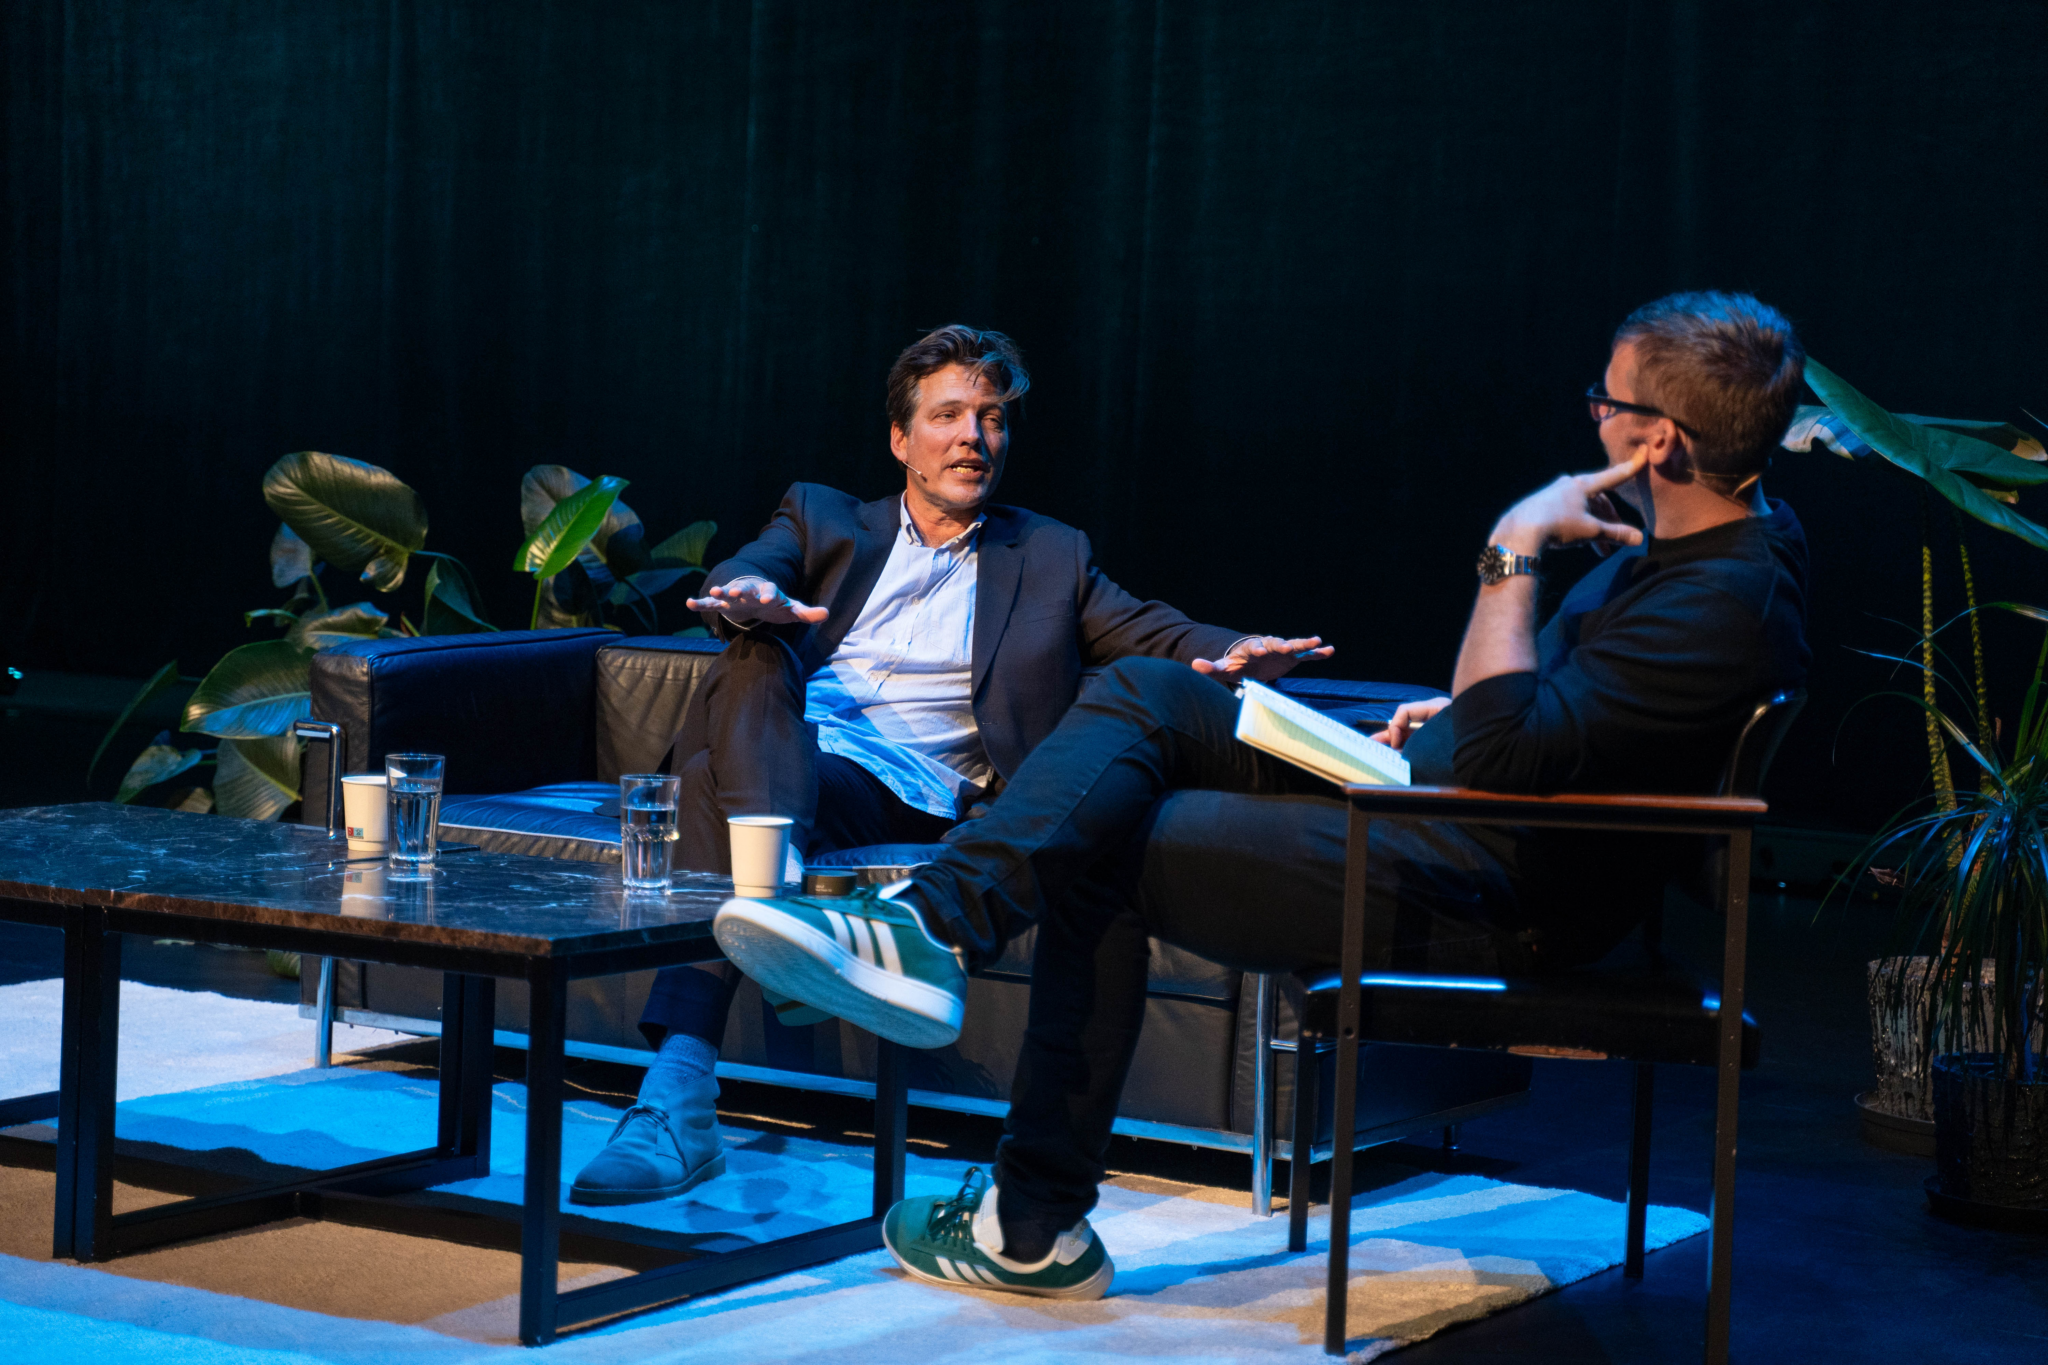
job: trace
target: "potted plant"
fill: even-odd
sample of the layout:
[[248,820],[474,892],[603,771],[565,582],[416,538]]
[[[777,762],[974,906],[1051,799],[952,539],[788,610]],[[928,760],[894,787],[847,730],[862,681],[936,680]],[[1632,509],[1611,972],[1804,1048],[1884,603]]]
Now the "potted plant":
[[[1823,447],[1853,461],[1875,456],[1921,480],[1922,506],[1919,660],[1902,661],[1922,672],[1921,703],[1932,709],[1937,703],[1933,494],[1948,502],[1970,634],[1972,677],[1964,692],[1974,701],[1974,727],[1980,749],[1995,748],[1974,579],[1962,514],[2034,546],[2048,550],[2048,531],[2015,510],[2020,490],[2048,481],[2048,452],[2037,438],[2009,423],[1893,414],[1860,393],[1819,362],[1809,360],[1805,378],[1824,405],[1801,407],[1783,442],[1798,452]],[[1856,1096],[1867,1138],[1925,1156],[1934,1154],[1932,1054],[1942,1041],[1931,1033],[1929,982],[1934,963],[1922,953],[1880,958],[1868,964],[1875,1086]],[[1935,808],[1954,811],[1956,780],[1943,727],[1930,715],[1925,724]]]
[[[125,773],[115,799],[258,819],[277,819],[299,799],[301,747],[292,723],[307,713],[313,655],[321,649],[355,639],[496,631],[483,614],[476,579],[455,557],[426,550],[427,514],[417,493],[382,467],[319,452],[297,452],[279,459],[264,475],[262,496],[282,521],[269,549],[273,584],[293,594],[282,606],[245,612],[245,626],[268,625],[284,634],[231,649],[197,684],[184,711],[181,732],[214,738],[216,748],[181,747],[167,731],[145,748]],[[525,534],[512,567],[535,580],[531,628],[613,625],[615,617],[651,634],[661,628],[653,596],[698,573],[716,524],[698,521],[650,548],[640,518],[618,498],[628,481],[608,475],[593,481],[561,465],[530,469],[520,485],[520,508]],[[330,570],[353,575],[374,594],[396,594],[416,557],[428,561],[419,626],[368,601],[331,605],[321,576]],[[88,778],[132,714],[154,694],[183,680],[173,660],[145,682],[104,736],[88,767]],[[193,783],[207,767],[213,768],[211,788]],[[694,625],[676,634],[705,634]]]
[[[1931,1058],[1937,1173],[1928,1183],[1931,1204],[1940,1212],[1973,1220],[2048,1230],[2048,1057],[2044,1057],[2044,983],[2048,983],[2048,696],[2042,692],[2048,641],[2044,637],[2008,753],[1997,735],[1972,737],[1938,705],[1910,697],[1978,771],[1978,784],[1941,793],[1879,835],[1874,847],[1898,890],[1902,947],[1910,958],[1925,958],[1924,970],[1895,974],[1891,989],[1921,1021],[1921,1043]],[[1986,606],[2047,623],[2048,610],[2001,602]]]

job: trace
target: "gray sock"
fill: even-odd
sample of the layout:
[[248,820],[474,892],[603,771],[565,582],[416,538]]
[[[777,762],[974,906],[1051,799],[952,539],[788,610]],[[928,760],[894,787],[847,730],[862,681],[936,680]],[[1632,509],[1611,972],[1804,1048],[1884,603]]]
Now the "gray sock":
[[653,1106],[675,1113],[680,1109],[685,1094],[714,1073],[719,1051],[706,1039],[680,1032],[671,1032],[664,1039],[647,1071],[637,1097],[639,1103]]

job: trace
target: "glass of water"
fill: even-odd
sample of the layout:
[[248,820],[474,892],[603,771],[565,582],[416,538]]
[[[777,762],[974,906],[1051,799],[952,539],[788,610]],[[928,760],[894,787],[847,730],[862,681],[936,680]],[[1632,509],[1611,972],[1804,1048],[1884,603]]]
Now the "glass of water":
[[669,884],[672,843],[677,838],[676,819],[680,777],[662,774],[627,774],[620,777],[621,856],[624,885],[631,890],[666,890]]
[[444,755],[414,754],[387,754],[389,863],[395,872],[431,869],[436,860],[438,812],[443,790]]

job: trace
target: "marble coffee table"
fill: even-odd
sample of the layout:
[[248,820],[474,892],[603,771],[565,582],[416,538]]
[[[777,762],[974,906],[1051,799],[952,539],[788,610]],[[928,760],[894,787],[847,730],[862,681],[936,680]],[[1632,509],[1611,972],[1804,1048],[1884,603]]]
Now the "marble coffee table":
[[[730,890],[726,879],[690,873],[666,896],[626,892],[616,866],[476,851],[447,856],[422,880],[390,876],[379,861],[349,863],[345,844],[312,827],[89,803],[0,811],[0,919],[60,927],[65,941],[54,1253],[88,1263],[163,1244],[296,1216],[319,1216],[323,1198],[382,1199],[488,1173],[492,1039],[496,980],[524,980],[529,992],[525,1185],[520,1220],[522,1342],[542,1345],[569,1327],[880,1247],[880,1216],[903,1194],[907,1089],[902,1050],[878,1038],[873,1216],[739,1249],[694,1257],[566,1293],[556,1287],[562,1228],[562,1123],[566,990],[571,979],[718,959],[709,921]],[[256,1187],[116,1215],[112,1199],[121,938],[124,932],[422,967],[444,972],[439,1129],[434,1147]],[[0,1101],[0,1124],[48,1115],[50,1095]]]

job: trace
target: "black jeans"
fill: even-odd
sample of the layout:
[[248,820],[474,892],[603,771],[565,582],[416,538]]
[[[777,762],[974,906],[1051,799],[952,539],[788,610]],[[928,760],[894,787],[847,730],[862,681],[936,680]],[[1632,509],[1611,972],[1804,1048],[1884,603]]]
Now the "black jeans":
[[[1347,812],[1328,782],[1235,740],[1236,701],[1226,689],[1179,663],[1137,658],[1108,668],[1021,768],[987,816],[962,827],[909,893],[978,962],[1030,923],[1039,925],[1028,1024],[997,1164],[1005,1228],[1037,1244],[1094,1207],[1117,1106],[1145,1012],[1148,936],[1161,938],[1233,968],[1259,973],[1335,964],[1339,948]],[[1369,896],[1396,906],[1396,963],[1409,969],[1486,973],[1525,969],[1513,883],[1485,848],[1457,826],[1376,823],[1371,831]]]
[[[814,728],[803,721],[805,688],[796,658],[782,642],[764,634],[734,638],[712,664],[705,682],[707,746],[682,764],[677,819],[676,865],[692,870],[730,874],[729,815],[778,814],[792,817],[792,845],[805,855],[882,843],[933,843],[955,822],[908,805],[875,776],[852,761],[818,750]],[[640,1021],[640,1029],[655,1047],[672,1031],[698,1036],[718,1048],[741,972],[725,961],[665,969],[657,974]]]

